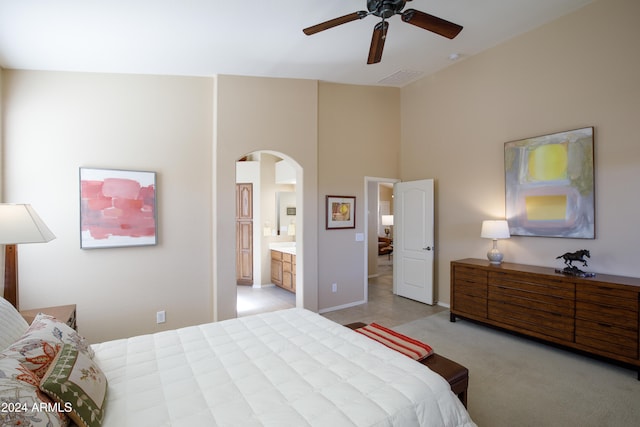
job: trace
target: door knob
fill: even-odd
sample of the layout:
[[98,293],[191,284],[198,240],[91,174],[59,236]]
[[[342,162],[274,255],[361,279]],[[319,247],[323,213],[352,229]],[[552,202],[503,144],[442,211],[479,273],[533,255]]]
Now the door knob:
[[425,247],[424,246],[423,250],[430,251],[432,248],[429,246]]

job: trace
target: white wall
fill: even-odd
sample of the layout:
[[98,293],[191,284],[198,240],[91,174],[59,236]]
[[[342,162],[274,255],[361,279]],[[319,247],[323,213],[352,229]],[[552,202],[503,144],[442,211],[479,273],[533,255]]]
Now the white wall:
[[[213,80],[204,78],[164,77],[3,70],[3,110],[5,160],[3,173],[6,202],[30,202],[57,237],[49,244],[19,245],[20,302],[23,309],[76,303],[79,329],[92,342],[208,321],[212,318],[211,272],[209,268],[211,256],[211,167]],[[78,170],[80,166],[107,168],[157,171],[159,245],[146,247],[82,250],[79,246],[79,191]],[[155,322],[157,310],[166,310],[167,323],[157,326]]]

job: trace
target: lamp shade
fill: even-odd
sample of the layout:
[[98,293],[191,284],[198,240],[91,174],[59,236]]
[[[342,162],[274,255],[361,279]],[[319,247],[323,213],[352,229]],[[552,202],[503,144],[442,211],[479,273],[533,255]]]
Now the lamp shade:
[[508,224],[506,220],[486,220],[482,222],[481,236],[482,238],[497,239],[505,239],[510,238],[510,234]]
[[381,217],[381,221],[382,225],[386,226],[390,226],[394,225],[394,220],[393,215],[382,215]]
[[46,243],[56,238],[55,236],[29,204],[0,204],[0,244]]

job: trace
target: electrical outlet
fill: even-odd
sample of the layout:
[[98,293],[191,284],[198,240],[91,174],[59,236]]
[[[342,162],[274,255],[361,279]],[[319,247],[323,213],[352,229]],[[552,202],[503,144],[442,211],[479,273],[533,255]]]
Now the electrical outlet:
[[159,310],[156,314],[156,320],[157,324],[165,323],[166,321],[166,314],[164,310],[160,311]]
[[335,293],[337,292],[337,283],[333,283],[332,286],[332,292]]

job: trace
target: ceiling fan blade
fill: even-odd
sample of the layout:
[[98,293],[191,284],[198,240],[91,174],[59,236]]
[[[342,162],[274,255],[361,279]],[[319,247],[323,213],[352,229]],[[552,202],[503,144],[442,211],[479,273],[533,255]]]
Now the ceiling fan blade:
[[412,9],[408,9],[403,12],[401,17],[403,21],[440,35],[450,39],[455,38],[463,28],[462,26],[456,24],[437,17],[423,12]]
[[385,40],[389,25],[388,22],[383,20],[375,25],[372,37],[368,59],[367,64],[371,64],[378,63],[381,61]]
[[303,32],[307,35],[312,35],[325,30],[350,22],[366,17],[369,13],[365,11],[358,11],[353,13],[343,16],[326,21],[307,28],[303,29]]

